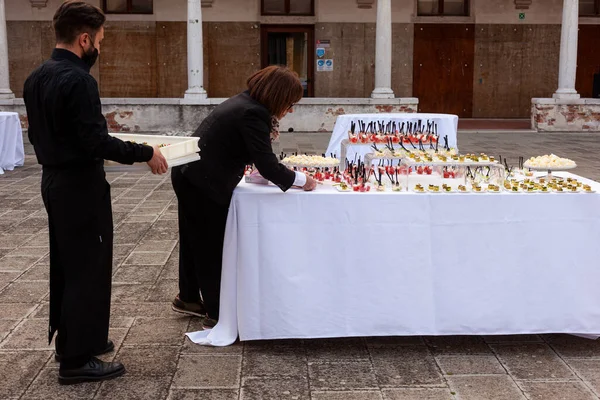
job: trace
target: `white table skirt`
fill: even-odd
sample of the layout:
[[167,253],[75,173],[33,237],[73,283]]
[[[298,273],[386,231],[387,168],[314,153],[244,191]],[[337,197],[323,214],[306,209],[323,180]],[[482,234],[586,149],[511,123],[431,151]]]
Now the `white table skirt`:
[[[347,139],[352,122],[363,121],[367,124],[373,121],[380,122],[385,121],[386,123],[391,121],[402,124],[402,122],[417,122],[420,120],[425,124],[428,120],[438,124],[438,132],[440,136],[440,140],[439,147],[444,145],[443,137],[447,135],[448,137],[449,146],[457,148],[457,140],[458,116],[454,115],[446,114],[406,113],[400,113],[386,114],[382,113],[380,114],[348,114],[337,117],[330,141],[327,150],[327,155],[333,154],[339,158],[342,139]],[[355,156],[360,156],[364,161],[364,155],[372,151],[370,145],[359,145],[350,146],[347,153],[348,160],[353,160]]]
[[235,192],[228,217],[224,250],[220,319],[215,329],[187,334],[195,343],[223,347],[239,340],[368,336],[533,334],[546,333],[600,334],[600,267],[600,194],[476,194],[340,193],[322,185],[313,193],[293,191],[283,194],[278,188],[241,183]]
[[0,174],[3,174],[5,169],[11,171],[16,167],[24,165],[24,150],[22,132],[20,121],[18,113],[10,112],[0,112]]

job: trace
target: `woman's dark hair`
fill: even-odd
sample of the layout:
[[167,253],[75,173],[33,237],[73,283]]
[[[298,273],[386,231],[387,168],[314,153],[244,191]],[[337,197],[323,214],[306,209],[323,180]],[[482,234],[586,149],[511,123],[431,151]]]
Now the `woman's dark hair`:
[[278,66],[269,66],[255,73],[247,80],[247,84],[251,97],[266,107],[274,117],[281,118],[285,112],[302,98],[304,90],[297,74],[286,67]]
[[105,15],[99,8],[82,1],[67,1],[60,6],[53,17],[53,25],[55,32],[57,43],[66,44],[72,44],[80,34],[87,33],[94,37],[95,35],[105,23],[106,19]]

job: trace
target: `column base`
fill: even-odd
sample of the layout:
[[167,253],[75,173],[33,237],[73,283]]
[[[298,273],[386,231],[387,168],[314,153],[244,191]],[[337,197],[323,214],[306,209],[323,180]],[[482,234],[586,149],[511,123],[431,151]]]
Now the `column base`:
[[196,88],[192,89],[188,89],[185,93],[184,98],[188,100],[204,100],[208,99],[207,92],[202,88],[199,89]]
[[553,98],[558,99],[579,99],[580,97],[576,90],[572,89],[559,89],[553,94]]
[[382,99],[386,99],[395,98],[394,91],[390,88],[375,88],[371,95],[371,98]]
[[14,99],[15,97],[14,93],[9,89],[0,89],[0,99]]

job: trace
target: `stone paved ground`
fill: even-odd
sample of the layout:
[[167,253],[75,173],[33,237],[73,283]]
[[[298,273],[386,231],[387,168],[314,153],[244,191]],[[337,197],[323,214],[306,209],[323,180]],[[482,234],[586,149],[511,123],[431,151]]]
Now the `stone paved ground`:
[[[115,248],[111,334],[118,350],[106,358],[115,358],[125,363],[128,370],[127,376],[108,382],[61,388],[56,381],[57,369],[52,350],[45,342],[48,307],[48,254],[46,218],[39,192],[40,170],[32,156],[28,154],[26,166],[0,177],[0,399],[191,399],[226,400],[233,399],[398,400],[573,399],[598,399],[600,394],[600,341],[592,341],[566,335],[531,335],[511,337],[450,337],[366,338],[239,343],[227,348],[210,348],[193,345],[184,338],[184,332],[200,329],[199,321],[181,317],[170,310],[169,303],[177,291],[177,225],[174,195],[168,177],[156,177],[146,174],[109,174],[113,189],[116,239]],[[595,136],[573,135],[568,137],[502,134],[460,134],[461,150],[513,157],[536,155],[552,152],[576,159],[580,165],[577,172],[600,181],[600,162],[596,157],[600,144]],[[299,134],[295,137],[285,134],[278,149],[322,152],[327,142],[327,135]]]

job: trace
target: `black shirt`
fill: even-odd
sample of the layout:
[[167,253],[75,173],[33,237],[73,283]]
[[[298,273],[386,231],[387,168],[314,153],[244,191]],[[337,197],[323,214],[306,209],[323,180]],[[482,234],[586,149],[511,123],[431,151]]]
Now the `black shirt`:
[[280,163],[273,151],[270,138],[271,124],[271,116],[267,108],[255,100],[246,91],[228,99],[216,107],[203,121],[193,136],[200,137],[199,143],[201,160],[181,166],[182,173],[191,183],[200,188],[217,203],[229,204],[233,191],[243,177],[245,165],[254,164],[263,177],[277,185],[281,190],[286,191],[295,183],[296,173]]
[[38,162],[44,166],[55,167],[77,166],[100,162],[104,159],[115,161],[124,164],[149,161],[153,155],[153,147],[123,141],[109,135],[106,121],[102,113],[101,105],[97,82],[89,73],[90,68],[75,54],[65,49],[54,49],[51,58],[35,70],[26,80],[23,94],[29,122],[28,137],[34,147]]

